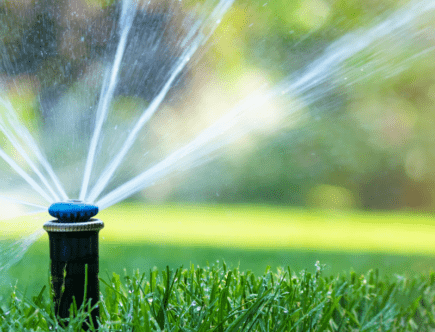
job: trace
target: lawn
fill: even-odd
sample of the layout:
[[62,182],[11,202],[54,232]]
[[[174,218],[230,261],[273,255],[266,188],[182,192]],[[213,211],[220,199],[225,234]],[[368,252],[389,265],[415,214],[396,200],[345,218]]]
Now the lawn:
[[387,213],[345,212],[322,210],[317,211],[270,206],[243,205],[239,206],[217,205],[155,205],[125,204],[102,212],[97,216],[107,224],[101,235],[109,242],[118,242],[160,244],[220,248],[234,248],[248,250],[261,250],[268,249],[279,250],[300,249],[329,251],[376,252],[399,254],[412,254],[435,255],[435,217],[426,215]]
[[[147,271],[155,266],[162,270],[168,264],[172,269],[182,265],[187,266],[191,263],[202,266],[208,261],[223,260],[243,270],[251,270],[258,274],[263,273],[268,264],[274,269],[280,266],[289,266],[295,271],[307,268],[313,271],[316,260],[326,264],[325,274],[336,274],[352,268],[361,274],[373,268],[379,268],[381,274],[395,274],[412,275],[418,272],[429,272],[435,265],[435,218],[429,215],[418,215],[407,213],[381,213],[317,211],[270,206],[188,205],[146,205],[129,203],[116,206],[102,212],[97,216],[106,223],[100,234],[100,274],[116,272],[122,275],[124,268],[130,273],[134,270]],[[23,291],[27,288],[31,294],[48,282],[48,241],[45,233],[29,250],[21,261],[10,269],[8,275],[4,275],[0,294],[10,293],[10,286],[18,279],[18,288]],[[3,227],[13,236],[20,233],[27,224],[15,221],[15,225],[4,223]],[[41,221],[48,220],[48,216],[38,216]]]
[[86,312],[72,305],[70,318],[56,320],[54,306],[45,287],[35,296],[30,299],[14,292],[0,307],[0,331],[81,331],[86,321],[91,324],[89,331],[141,331],[145,332],[158,331],[176,332],[183,331],[208,332],[250,332],[361,331],[369,332],[386,331],[433,331],[435,327],[434,311],[435,273],[409,278],[393,276],[380,276],[378,271],[371,271],[362,276],[353,272],[336,277],[324,277],[321,264],[317,264],[315,273],[304,271],[297,273],[288,267],[274,272],[267,269],[261,276],[235,268],[230,269],[223,263],[172,270],[168,268],[162,271],[153,270],[149,272],[107,276],[102,278],[101,285],[104,290],[99,302],[100,316],[95,321],[88,319]]

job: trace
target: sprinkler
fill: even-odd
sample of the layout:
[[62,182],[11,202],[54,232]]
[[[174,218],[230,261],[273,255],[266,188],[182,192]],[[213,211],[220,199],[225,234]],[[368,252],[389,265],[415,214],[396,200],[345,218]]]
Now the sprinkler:
[[[49,214],[58,219],[46,222],[43,227],[48,233],[49,237],[51,268],[51,281],[55,304],[56,315],[60,318],[68,318],[70,314],[70,308],[75,300],[78,309],[86,301],[90,300],[93,308],[99,300],[99,282],[98,278],[99,266],[98,239],[98,232],[104,227],[104,223],[97,219],[92,219],[98,212],[98,207],[78,200],[67,200],[69,201],[54,203],[49,208]],[[91,313],[93,324],[97,326],[96,319],[99,315],[99,309],[97,306]]]

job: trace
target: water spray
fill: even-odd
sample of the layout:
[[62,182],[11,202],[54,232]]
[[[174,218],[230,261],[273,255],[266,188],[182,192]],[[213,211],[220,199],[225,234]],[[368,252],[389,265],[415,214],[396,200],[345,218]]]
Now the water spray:
[[[90,300],[91,307],[95,306],[99,299],[99,282],[98,277],[99,267],[98,234],[105,224],[100,220],[92,218],[98,213],[98,207],[78,200],[69,200],[64,202],[54,203],[49,208],[49,214],[58,219],[46,222],[43,227],[48,233],[49,237],[51,268],[51,281],[55,305],[56,315],[60,318],[70,318],[70,308],[74,301],[79,309],[82,304]],[[96,319],[99,315],[99,308],[95,307],[91,312],[93,324],[97,326]]]

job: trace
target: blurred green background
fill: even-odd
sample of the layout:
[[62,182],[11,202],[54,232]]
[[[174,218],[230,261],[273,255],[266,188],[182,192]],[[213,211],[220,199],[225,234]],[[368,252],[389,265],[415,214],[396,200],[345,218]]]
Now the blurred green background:
[[[435,89],[435,23],[432,10],[414,19],[404,27],[374,42],[330,73],[327,80],[313,90],[313,95],[292,96],[292,102],[306,104],[296,118],[286,119],[236,142],[200,167],[187,167],[129,198],[130,205],[121,205],[100,216],[107,224],[101,235],[101,270],[121,272],[124,267],[128,270],[204,263],[221,259],[259,273],[270,266],[290,265],[293,269],[312,268],[317,260],[328,265],[327,273],[339,273],[352,267],[359,272],[378,267],[383,274],[426,272],[434,266],[434,249],[430,237],[435,231],[432,213],[435,207],[435,173],[432,166],[435,159],[434,115]],[[247,98],[259,87],[297,79],[340,38],[351,32],[348,43],[362,37],[368,28],[381,24],[397,10],[417,1],[309,0],[252,1],[235,1],[207,44],[201,48],[137,143],[135,149],[108,189],[112,189],[154,164],[192,138],[240,100]],[[95,104],[102,84],[103,67],[111,62],[117,40],[114,31],[119,10],[118,2],[106,0],[2,0],[0,4],[0,92],[11,101],[20,119],[32,132],[61,178],[74,195],[79,189],[83,168],[79,161],[86,157],[93,124]],[[95,167],[97,173],[117,148],[110,138],[122,140],[140,110],[151,102],[156,93],[142,80],[130,80],[138,87],[127,85],[131,72],[145,70],[133,61],[135,53],[130,50],[123,65],[128,69],[121,73],[122,87],[116,92],[108,124],[120,126],[116,135],[109,134]],[[202,1],[161,1],[140,2],[141,18],[134,35],[146,35],[149,26],[183,28],[180,17],[200,10]],[[16,278],[33,290],[46,282],[48,275],[47,238],[45,234],[11,270],[2,284],[6,286]],[[17,182],[6,165],[0,164],[6,195]],[[27,167],[2,135],[2,148],[23,167]],[[285,109],[280,102],[264,110],[266,119]],[[174,224],[180,217],[192,237],[183,237]],[[146,66],[160,68],[161,54],[154,52]],[[256,222],[277,231],[262,241],[265,229],[252,227]],[[162,37],[163,43],[179,46],[179,41],[170,33]],[[218,225],[193,237],[198,225],[213,225],[212,218]],[[166,75],[150,71],[156,87],[164,81]],[[154,212],[154,226],[151,232],[147,223]],[[230,234],[240,238],[240,242],[228,239]],[[138,44],[147,52],[146,40]],[[12,226],[4,223],[7,234]]]
[[[434,193],[435,173],[432,167],[435,155],[433,134],[435,89],[433,53],[429,52],[435,45],[432,18],[422,15],[406,26],[414,34],[404,41],[402,30],[396,31],[348,59],[338,72],[331,74],[329,87],[321,86],[315,91],[322,99],[302,109],[303,121],[277,124],[274,128],[251,136],[220,154],[212,166],[198,168],[146,190],[135,198],[151,201],[180,201],[245,202],[331,208],[430,211],[434,210]],[[253,92],[248,86],[257,87],[266,82],[272,85],[291,74],[298,76],[336,40],[352,30],[363,35],[363,29],[379,24],[396,10],[406,5],[409,1],[360,1],[304,0],[292,1],[279,0],[275,1],[236,1],[206,46],[197,52],[201,55],[188,69],[159,116],[152,120],[131,159],[129,174],[144,169],[178,147],[179,142],[187,142],[206,125],[213,123],[220,111],[211,108],[218,98],[236,102]],[[86,154],[92,125],[89,109],[80,111],[83,94],[96,97],[99,92],[99,83],[92,82],[91,64],[100,63],[106,48],[113,51],[111,40],[113,20],[118,14],[116,1],[90,0],[40,1],[21,0],[0,2],[2,64],[0,74],[4,82],[2,90],[8,96],[23,122],[32,130],[57,170],[74,169],[78,159]],[[154,96],[131,89],[116,94],[112,110],[118,116],[112,119],[121,126]],[[169,1],[151,1],[143,15],[166,17],[171,10],[187,13],[195,10],[196,1],[187,1],[176,7]],[[72,95],[77,110],[64,113],[58,108],[50,109],[54,101],[64,103],[59,97],[63,93]],[[68,130],[83,133],[74,140],[74,148],[64,148],[71,139]],[[120,171],[114,183],[119,184],[131,177]],[[150,162],[144,162],[141,151],[150,151]],[[52,123],[57,116],[61,121],[76,124],[71,128],[66,124]],[[4,139],[4,150],[13,153],[13,148]],[[354,76],[362,72],[370,72],[365,76]],[[227,88],[217,87],[225,82]],[[349,77],[350,84],[342,84]],[[295,96],[303,103],[303,96]],[[263,112],[268,117],[269,108]],[[173,138],[166,139],[173,132]]]

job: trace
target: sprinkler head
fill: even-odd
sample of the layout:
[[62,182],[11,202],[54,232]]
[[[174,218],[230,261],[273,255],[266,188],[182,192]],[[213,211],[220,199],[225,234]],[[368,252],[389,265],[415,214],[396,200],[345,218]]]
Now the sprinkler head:
[[[92,309],[90,313],[94,326],[98,326],[97,319],[99,312],[97,305],[99,298],[99,281],[98,277],[99,263],[98,233],[105,226],[101,220],[91,218],[98,214],[98,207],[78,200],[69,200],[55,203],[49,207],[49,214],[57,219],[45,223],[43,227],[48,233],[49,238],[51,277],[51,283],[56,314],[61,318],[67,318],[71,315],[70,310],[71,304],[76,303],[78,308],[90,299]],[[87,322],[85,322],[83,328],[88,331]]]
[[99,210],[97,206],[85,203],[79,200],[67,200],[69,201],[55,203],[50,206],[48,211],[50,215],[58,219],[58,222],[62,223],[66,223],[85,222],[89,220],[97,214]]

